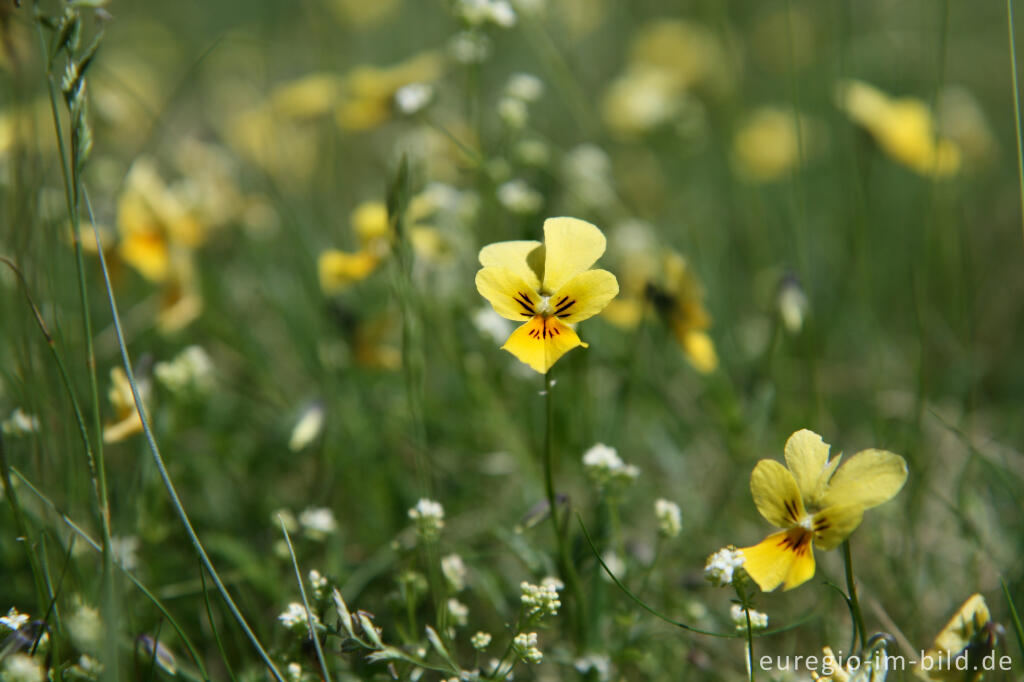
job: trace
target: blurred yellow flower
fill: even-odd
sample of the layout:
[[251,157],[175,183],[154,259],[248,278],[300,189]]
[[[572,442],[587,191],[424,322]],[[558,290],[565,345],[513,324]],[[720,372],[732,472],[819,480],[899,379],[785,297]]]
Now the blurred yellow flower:
[[766,182],[784,178],[801,163],[801,145],[803,145],[805,158],[810,135],[809,123],[792,111],[771,107],[761,107],[750,115],[733,137],[732,154],[733,166],[739,175],[754,181]]
[[950,139],[938,136],[932,114],[926,104],[918,98],[892,98],[873,86],[858,80],[840,81],[836,89],[837,104],[853,121],[867,130],[885,153],[898,162],[923,175],[945,177],[955,174],[961,167],[961,151],[958,145]]
[[997,642],[999,626],[993,623],[983,595],[975,594],[968,598],[935,639],[933,646],[922,657],[915,667],[915,673],[926,680],[939,680],[951,682],[977,682],[984,677],[983,659],[993,651]]
[[476,285],[480,294],[489,301],[499,315],[507,319],[526,322],[513,332],[502,348],[539,373],[547,373],[560,357],[577,346],[588,347],[579,338],[571,325],[599,314],[619,292],[618,282],[612,272],[590,268],[605,252],[606,238],[596,226],[576,218],[560,217],[547,219],[544,224],[544,243],[533,241],[509,241],[488,245],[480,251],[479,260],[483,268],[476,274]]
[[[121,367],[114,367],[110,372],[111,385],[108,394],[108,398],[115,412],[114,420],[105,425],[103,431],[103,442],[108,443],[115,443],[126,439],[143,430],[143,425],[135,404],[131,387],[127,375]],[[144,404],[148,395],[148,386],[141,381],[138,385]]]
[[786,467],[774,460],[760,460],[751,476],[751,490],[755,504],[764,518],[783,530],[770,535],[758,545],[742,549],[745,569],[763,591],[772,591],[782,584],[789,590],[809,580],[815,573],[814,544],[825,550],[834,549],[847,538],[861,522],[864,511],[887,501],[897,494],[904,484],[907,476],[906,462],[901,456],[884,450],[870,449],[855,454],[840,468],[840,456],[829,459],[829,447],[817,433],[804,429],[790,435],[784,450]]
[[424,52],[398,64],[388,67],[380,67],[365,65],[354,68],[343,79],[340,102],[335,112],[336,123],[343,130],[355,132],[363,131],[376,127],[389,119],[394,109],[394,95],[401,87],[414,83],[432,83],[442,75],[443,60],[437,52]]

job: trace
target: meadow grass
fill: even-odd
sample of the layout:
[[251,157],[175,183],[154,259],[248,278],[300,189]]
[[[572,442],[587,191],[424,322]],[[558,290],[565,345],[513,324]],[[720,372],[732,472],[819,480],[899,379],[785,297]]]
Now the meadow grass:
[[[583,0],[180,3],[25,0],[0,5],[0,530],[0,677],[5,680],[368,680],[372,679],[809,680],[822,662],[780,671],[776,657],[937,653],[1009,656],[1011,669],[941,678],[1019,680],[1024,663],[1022,525],[1024,357],[1024,180],[1013,3],[793,1],[656,3]],[[837,455],[875,448],[901,456],[909,475],[830,551],[817,546],[814,576],[791,590],[761,591],[765,580],[750,549],[773,531],[751,496],[752,477],[802,428],[818,433]],[[545,218],[570,215],[598,226],[608,243],[595,267],[614,273],[620,293],[575,330],[586,344],[534,370],[500,348],[515,328],[480,295],[481,248],[510,240],[545,240]]]

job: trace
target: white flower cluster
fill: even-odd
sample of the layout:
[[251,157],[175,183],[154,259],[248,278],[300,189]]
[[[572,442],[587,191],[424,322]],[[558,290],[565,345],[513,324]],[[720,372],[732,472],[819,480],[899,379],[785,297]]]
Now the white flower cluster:
[[23,653],[16,653],[4,659],[2,669],[0,669],[0,677],[6,682],[43,682],[46,678],[41,662],[35,658]]
[[471,637],[470,642],[473,648],[480,651],[488,647],[493,639],[491,634],[483,631],[478,631]]
[[37,416],[26,413],[20,408],[16,408],[10,415],[0,426],[4,435],[16,437],[24,436],[38,431],[40,427],[40,423]]
[[521,179],[517,178],[501,184],[497,189],[497,197],[502,206],[513,213],[521,215],[529,215],[537,212],[543,204],[543,195]]
[[[744,631],[747,627],[747,612],[740,604],[732,604],[730,611],[730,617],[737,630]],[[749,610],[751,630],[762,630],[766,628],[768,623],[768,617],[765,613],[753,609]]]
[[543,654],[537,646],[538,640],[536,632],[529,633],[521,633],[515,636],[513,643],[513,647],[517,654],[524,662],[531,663],[539,663],[543,658]]
[[640,470],[634,465],[627,465],[618,455],[615,449],[599,442],[584,453],[582,460],[588,474],[595,483],[602,487],[614,482],[631,482],[637,478]]
[[515,25],[517,19],[515,11],[507,0],[457,0],[455,7],[456,15],[471,26],[478,27],[489,23],[504,28],[509,28]]
[[444,509],[440,503],[426,498],[421,498],[414,507],[408,511],[408,517],[415,522],[417,531],[422,539],[427,540],[436,538],[444,526]]
[[11,631],[15,631],[19,629],[29,622],[31,616],[19,612],[15,607],[11,607],[5,616],[0,617],[0,625]]
[[318,571],[314,569],[309,571],[308,579],[311,586],[313,595],[316,600],[322,599],[325,595],[328,584],[327,578]]
[[719,550],[708,558],[705,568],[705,576],[713,585],[723,587],[732,584],[735,571],[744,565],[744,557],[741,551],[732,546],[728,546]]
[[[307,612],[303,604],[297,602],[293,602],[288,605],[285,611],[278,615],[278,619],[287,629],[303,628],[308,628]],[[315,613],[312,613],[312,618],[315,627],[320,625],[319,620]]]
[[197,345],[190,345],[184,349],[171,361],[155,363],[154,374],[157,380],[168,390],[173,393],[179,393],[190,390],[200,393],[208,392],[213,387],[213,363],[209,356],[203,348]]
[[441,558],[441,567],[442,573],[452,589],[456,592],[462,591],[466,585],[466,577],[467,571],[464,563],[461,557],[457,554],[451,554]]
[[398,89],[394,95],[395,104],[399,112],[407,115],[411,115],[419,112],[426,108],[433,98],[434,94],[434,87],[428,83],[412,83]]
[[447,603],[447,607],[457,626],[464,626],[468,623],[469,609],[465,604],[454,598],[450,598]]
[[337,529],[337,524],[332,510],[325,507],[315,508],[311,507],[306,509],[300,513],[298,522],[308,537],[315,540],[324,540],[326,536],[334,533]]
[[525,127],[529,117],[529,104],[538,100],[544,92],[543,82],[534,75],[522,73],[517,73],[512,76],[506,85],[503,97],[499,101],[497,109],[499,117],[508,128],[519,130]]
[[526,609],[526,616],[530,617],[538,614],[542,617],[548,615],[556,615],[561,605],[558,592],[565,587],[562,582],[556,578],[546,576],[539,585],[530,583],[525,581],[521,583],[521,602]]
[[659,498],[655,502],[655,513],[659,526],[659,532],[663,537],[674,538],[680,534],[682,525],[681,516],[681,510],[677,504],[668,500]]
[[296,662],[290,662],[287,666],[287,677],[290,682],[300,682],[303,676],[303,672],[300,664]]

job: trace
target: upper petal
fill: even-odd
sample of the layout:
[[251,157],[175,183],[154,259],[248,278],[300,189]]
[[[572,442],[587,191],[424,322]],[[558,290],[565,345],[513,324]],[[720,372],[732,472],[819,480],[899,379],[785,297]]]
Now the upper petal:
[[787,591],[811,579],[815,571],[815,562],[812,549],[812,535],[801,527],[774,533],[757,545],[740,550],[744,557],[743,567],[763,591],[772,591],[782,583]]
[[498,314],[508,319],[521,321],[535,316],[535,309],[540,300],[535,290],[514,271],[503,267],[483,267],[476,275],[476,285],[480,294],[490,302]]
[[784,452],[786,462],[796,481],[802,496],[810,504],[821,496],[827,478],[821,478],[827,467],[830,446],[824,442],[821,436],[807,429],[801,429],[790,436],[785,445]]
[[550,304],[556,317],[568,323],[576,323],[600,313],[619,292],[618,282],[613,274],[604,270],[596,269],[583,272],[575,276],[551,296]]
[[544,224],[544,238],[545,258],[543,280],[543,288],[545,292],[556,292],[575,276],[591,267],[605,251],[606,239],[600,229],[588,222],[573,218],[559,217],[547,219]]
[[829,482],[821,500],[822,506],[826,507],[834,505],[857,505],[864,509],[874,507],[887,501],[897,494],[904,484],[908,474],[906,462],[902,457],[891,452],[875,449],[870,449],[856,453],[840,467]]
[[755,504],[764,518],[777,527],[788,528],[799,523],[806,514],[797,484],[791,473],[779,462],[767,459],[759,461],[751,475],[750,487]]
[[511,270],[524,280],[535,291],[540,289],[540,281],[538,273],[533,270],[529,262],[530,254],[543,246],[537,241],[506,241],[488,245],[482,248],[478,257],[482,267],[501,267]]
[[579,338],[573,329],[554,318],[536,316],[513,332],[502,348],[508,351],[536,371],[543,374],[547,372],[560,357],[570,350],[578,346],[586,346]]

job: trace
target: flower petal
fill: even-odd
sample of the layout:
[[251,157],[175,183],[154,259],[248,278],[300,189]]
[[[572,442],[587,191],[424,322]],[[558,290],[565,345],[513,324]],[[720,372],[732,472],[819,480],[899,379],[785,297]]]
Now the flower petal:
[[583,272],[575,276],[550,297],[550,302],[554,316],[567,323],[576,323],[600,313],[619,292],[618,282],[613,274],[604,270],[597,269]]
[[681,345],[684,353],[691,364],[699,373],[706,374],[713,372],[718,366],[718,359],[713,340],[705,331],[689,330],[681,334],[677,334],[677,339]]
[[812,549],[812,535],[804,528],[794,528],[771,534],[758,545],[741,549],[744,559],[743,567],[764,592],[772,591],[784,582],[784,589],[789,590],[805,582],[813,576],[815,571],[815,562]]
[[788,528],[798,524],[806,514],[797,484],[791,473],[780,462],[765,459],[758,462],[751,476],[750,485],[755,504],[764,518],[777,527]]
[[827,478],[821,479],[827,465],[830,446],[824,442],[821,436],[807,429],[801,429],[790,436],[785,445],[784,453],[787,466],[792,473],[800,490],[801,496],[811,504],[822,495]]
[[884,450],[870,449],[855,454],[838,469],[828,485],[821,500],[823,507],[835,505],[858,505],[863,509],[871,508],[887,501],[897,494],[905,483],[908,473],[906,462],[901,456]]
[[953,654],[954,657],[969,645],[975,634],[986,624],[990,621],[990,614],[984,599],[980,594],[974,594],[964,603],[935,639],[934,648],[940,651]]
[[544,234],[545,259],[543,278],[543,292],[557,292],[575,276],[590,268],[604,252],[606,247],[606,240],[601,230],[592,224],[575,218],[561,217],[547,219],[544,224]]
[[540,299],[535,290],[514,271],[503,267],[483,267],[476,275],[476,285],[480,294],[490,302],[498,314],[508,319],[520,321],[533,317]]
[[478,259],[483,267],[502,267],[513,271],[527,283],[535,291],[540,289],[540,279],[538,274],[531,266],[531,253],[538,251],[542,245],[539,241],[507,241],[488,245],[481,249]]
[[835,548],[851,534],[860,523],[863,515],[863,508],[857,505],[834,505],[817,512],[812,519],[815,543],[823,550],[830,550]]
[[586,346],[579,338],[573,329],[554,318],[535,316],[528,322],[520,326],[509,338],[502,348],[510,352],[517,358],[539,373],[546,373],[560,357],[570,350],[578,346]]

